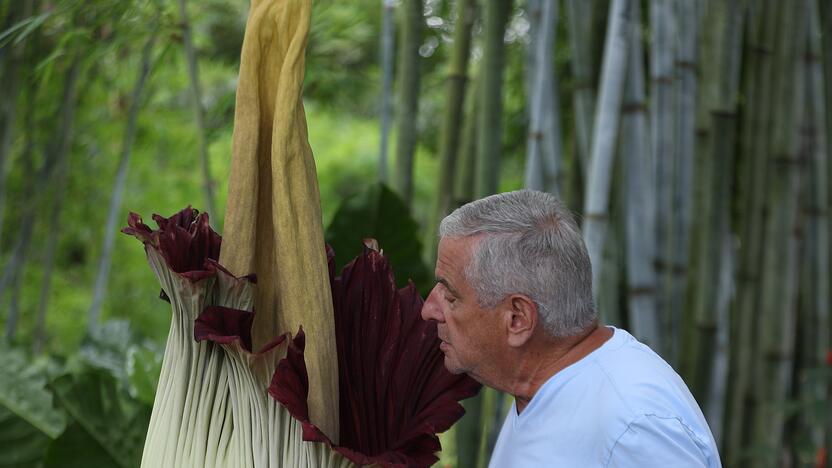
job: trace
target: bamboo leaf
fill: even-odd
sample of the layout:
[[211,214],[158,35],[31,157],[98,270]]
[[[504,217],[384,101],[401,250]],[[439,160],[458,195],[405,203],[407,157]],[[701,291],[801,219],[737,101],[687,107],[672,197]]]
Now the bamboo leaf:
[[30,17],[23,20],[6,30],[0,33],[0,48],[5,47],[11,40],[15,46],[16,45],[23,41],[27,36],[44,23],[47,19],[53,15],[53,12],[47,12],[40,15]]

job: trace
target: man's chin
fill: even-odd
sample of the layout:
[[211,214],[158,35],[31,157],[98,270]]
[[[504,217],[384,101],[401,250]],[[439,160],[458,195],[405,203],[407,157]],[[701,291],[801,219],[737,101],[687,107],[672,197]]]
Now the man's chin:
[[455,362],[446,355],[445,354],[444,360],[444,364],[446,369],[452,374],[458,375],[466,372],[459,364]]

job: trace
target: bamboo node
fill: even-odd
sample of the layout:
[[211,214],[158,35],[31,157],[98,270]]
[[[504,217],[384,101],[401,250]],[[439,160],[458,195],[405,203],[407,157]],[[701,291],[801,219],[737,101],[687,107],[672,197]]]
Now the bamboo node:
[[774,51],[769,47],[761,45],[750,44],[747,49],[749,51],[756,54],[763,55],[771,55]]
[[655,84],[672,84],[675,80],[673,76],[669,75],[661,75],[663,76],[659,76],[651,77],[651,82]]
[[808,205],[810,206],[805,206],[802,210],[803,213],[808,216],[819,217],[828,216],[828,211],[824,208],[820,206],[814,205]]
[[695,71],[699,70],[698,69],[697,63],[695,61],[685,60],[676,60],[675,64],[677,68],[687,69]]
[[592,220],[597,221],[607,221],[609,217],[605,214],[601,213],[587,213],[584,215],[584,219]]
[[810,51],[806,51],[804,54],[803,59],[805,62],[812,63],[818,63],[821,61],[819,55],[815,53]]
[[467,81],[468,79],[467,74],[465,73],[454,72],[450,72],[445,76],[449,80],[457,80],[463,83]]
[[621,110],[622,114],[626,114],[644,112],[646,111],[646,105],[642,102],[630,102],[628,103],[623,103]]
[[641,286],[639,287],[634,287],[630,288],[627,292],[627,296],[631,298],[636,296],[655,295],[655,288],[651,286]]

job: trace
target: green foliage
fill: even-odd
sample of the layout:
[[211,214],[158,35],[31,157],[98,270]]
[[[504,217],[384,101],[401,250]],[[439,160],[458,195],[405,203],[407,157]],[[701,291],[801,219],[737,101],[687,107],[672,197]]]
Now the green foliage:
[[159,346],[151,342],[148,342],[140,345],[132,345],[127,349],[126,370],[130,395],[139,401],[149,406],[153,405],[156,389],[161,371],[163,354]]
[[77,468],[96,467],[107,468],[120,466],[116,460],[78,423],[73,422],[61,436],[49,445],[45,452],[43,463],[44,468]]
[[399,286],[407,285],[407,280],[411,279],[423,293],[431,286],[428,271],[421,258],[421,243],[418,236],[418,224],[412,219],[404,202],[391,190],[382,184],[374,184],[369,186],[361,193],[346,200],[335,215],[326,232],[326,239],[335,251],[336,274],[349,261],[361,252],[364,238],[373,238],[377,240],[380,248],[389,259],[397,278]]
[[78,352],[61,364],[49,358],[27,359],[22,350],[15,348],[1,350],[4,358],[0,363],[0,418],[0,467],[13,466],[114,466],[129,467],[138,466],[149,421],[151,407],[161,366],[161,353],[155,344],[139,340],[126,321],[111,321],[94,328],[84,340]]
[[80,429],[88,434],[90,439],[94,441],[122,467],[127,468],[139,465],[150,416],[150,407],[130,399],[113,377],[103,372],[95,370],[61,376],[52,383],[52,387],[61,403],[76,422],[75,430]]
[[47,374],[43,364],[35,363],[29,363],[21,351],[16,349],[2,349],[3,359],[0,359],[0,375],[4,376],[0,381],[0,406],[51,438],[56,438],[64,429],[66,425],[66,419],[64,413],[54,408],[52,396],[46,388]]
[[17,467],[27,467],[36,466],[50,442],[50,438],[44,433],[4,407],[0,406],[0,467],[6,468]]

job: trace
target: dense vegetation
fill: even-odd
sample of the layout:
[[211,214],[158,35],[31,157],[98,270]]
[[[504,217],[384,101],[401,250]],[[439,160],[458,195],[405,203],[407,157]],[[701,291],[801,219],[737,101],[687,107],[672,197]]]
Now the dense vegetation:
[[[725,465],[810,466],[832,446],[829,217],[832,86],[832,10],[825,1],[721,0],[581,0],[508,2],[500,0],[314,1],[304,94],[310,141],[316,159],[327,238],[336,248],[339,266],[361,250],[360,238],[378,237],[400,280],[411,277],[423,293],[431,286],[433,231],[441,214],[471,197],[528,186],[559,193],[584,219],[596,277],[597,301],[605,322],[627,327],[671,362],[691,386],[721,444]],[[16,0],[0,3],[0,314],[4,329],[0,382],[20,374],[20,383],[0,386],[0,467],[26,462],[3,457],[25,432],[33,442],[23,452],[51,467],[67,458],[65,449],[93,440],[86,466],[136,463],[130,454],[141,448],[140,436],[113,437],[107,419],[139,433],[150,403],[170,317],[139,245],[118,232],[130,212],[169,215],[190,204],[208,213],[221,232],[226,196],[239,60],[248,7],[247,0],[98,0]],[[483,466],[505,403],[501,396],[487,392],[472,403],[444,462]],[[380,174],[380,154],[389,154],[386,173]],[[395,18],[394,37],[383,25]],[[29,394],[41,409],[30,412]]]

